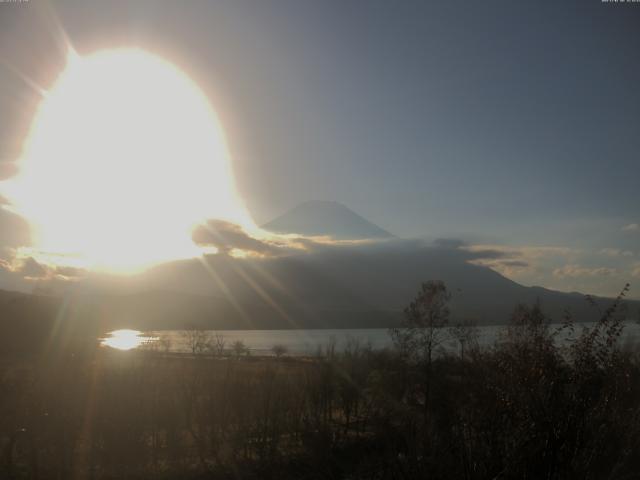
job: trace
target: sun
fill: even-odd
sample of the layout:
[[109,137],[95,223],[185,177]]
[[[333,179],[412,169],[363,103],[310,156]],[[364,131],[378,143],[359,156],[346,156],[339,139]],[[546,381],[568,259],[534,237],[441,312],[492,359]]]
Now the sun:
[[194,82],[169,62],[139,49],[104,50],[84,57],[71,53],[65,69],[40,104],[25,142],[19,165],[21,172],[2,188],[17,212],[29,220],[33,227],[36,249],[80,259],[89,267],[125,272],[163,261],[194,256],[201,253],[191,240],[191,228],[206,219],[213,218],[232,222],[249,229],[255,227],[236,190],[224,134],[218,119],[207,98]]

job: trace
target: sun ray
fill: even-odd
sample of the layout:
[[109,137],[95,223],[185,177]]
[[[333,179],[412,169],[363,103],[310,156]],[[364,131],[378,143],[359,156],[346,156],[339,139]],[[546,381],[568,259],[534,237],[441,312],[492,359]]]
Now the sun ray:
[[235,262],[231,265],[234,269],[252,289],[288,323],[292,328],[296,328],[296,323],[293,319],[264,289],[249,275],[245,272],[241,265],[240,265]]
[[41,97],[46,97],[47,93],[45,89],[35,81],[27,75],[22,72],[11,64],[5,60],[1,64],[8,70],[12,73],[19,78],[28,86]]
[[199,261],[204,266],[205,270],[214,281],[227,299],[239,314],[246,327],[253,328],[254,326],[251,321],[251,318],[244,308],[237,300],[231,291],[223,281],[212,266],[207,261],[206,257],[204,255],[199,257]]
[[[261,267],[259,263],[253,262],[249,262],[248,264],[252,270],[285,295],[290,302],[304,310],[308,310],[297,297],[290,292],[277,278],[265,269]],[[301,325],[297,322],[288,314],[288,320],[292,327],[293,328],[301,328]],[[316,312],[311,311],[314,315]]]

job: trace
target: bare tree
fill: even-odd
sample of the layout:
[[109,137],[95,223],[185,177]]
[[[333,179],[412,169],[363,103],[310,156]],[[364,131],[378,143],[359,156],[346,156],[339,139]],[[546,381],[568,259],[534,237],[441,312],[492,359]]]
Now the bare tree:
[[197,329],[185,330],[182,335],[186,345],[193,355],[202,355],[211,350],[212,340],[212,336],[210,332],[200,328],[195,328]]
[[224,355],[225,348],[226,344],[226,341],[223,335],[215,331],[213,341],[213,346],[212,344],[214,355],[219,357]]
[[288,352],[288,348],[284,345],[280,344],[277,344],[272,347],[272,351],[277,358],[280,358]]
[[402,356],[408,361],[419,366],[422,372],[424,401],[423,405],[425,424],[428,415],[431,387],[432,367],[434,351],[446,338],[446,327],[449,321],[450,311],[448,305],[451,295],[443,281],[429,281],[423,283],[420,290],[415,298],[404,311],[405,317],[400,327],[391,329],[390,334],[395,346]]
[[236,357],[238,358],[244,354],[248,354],[249,350],[248,349],[242,340],[238,340],[234,341],[231,347]]
[[391,329],[390,333],[395,347],[403,354],[413,360],[430,365],[432,361],[435,349],[444,341],[446,334],[444,327],[448,325],[450,312],[448,305],[451,295],[442,281],[429,281],[423,283],[420,291],[404,312],[405,317],[400,327]]
[[480,333],[479,329],[473,321],[467,320],[455,324],[449,328],[449,335],[458,342],[460,347],[460,354],[461,360],[464,360],[465,347],[472,348],[477,347],[478,340]]

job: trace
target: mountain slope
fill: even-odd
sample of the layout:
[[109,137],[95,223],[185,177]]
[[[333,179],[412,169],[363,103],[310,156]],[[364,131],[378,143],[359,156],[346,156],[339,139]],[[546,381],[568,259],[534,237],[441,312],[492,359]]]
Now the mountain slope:
[[[99,279],[80,285],[63,299],[5,292],[0,291],[0,337],[16,338],[16,329],[23,330],[26,343],[40,330],[43,341],[50,337],[49,327],[56,327],[57,336],[64,337],[63,332],[102,332],[124,327],[150,330],[200,327],[214,329],[347,328],[379,328],[397,325],[403,309],[415,295],[424,280],[443,280],[452,293],[451,308],[452,322],[469,318],[481,325],[506,323],[516,304],[540,301],[544,311],[557,321],[562,321],[565,310],[570,311],[576,321],[593,321],[599,316],[598,310],[591,308],[582,295],[519,285],[488,268],[470,263],[472,253],[461,249],[426,245],[416,241],[392,240],[364,245],[329,247],[303,254],[276,258],[233,258],[226,255],[208,255],[198,260],[184,260],[161,265],[125,281],[120,277]],[[629,317],[633,317],[640,306],[640,302],[629,301]],[[611,299],[598,299],[603,310],[611,304]]]
[[297,206],[261,227],[274,233],[287,234],[298,234],[308,236],[329,236],[335,239],[372,239],[391,238],[393,235],[357,214],[343,204],[331,201],[308,201]]
[[[401,316],[403,309],[417,293],[421,282],[429,280],[443,280],[452,293],[451,309],[452,321],[471,319],[480,324],[498,324],[507,322],[516,304],[541,301],[543,309],[557,321],[562,320],[565,309],[570,310],[578,321],[593,321],[599,312],[589,306],[582,295],[557,292],[537,287],[522,286],[488,268],[470,263],[473,254],[462,249],[426,245],[420,242],[396,240],[365,245],[329,247],[304,254],[273,258],[234,258],[224,255],[209,255],[199,260],[187,260],[161,265],[143,274],[126,288],[127,299],[115,297],[104,303],[105,320],[118,318],[126,322],[135,322],[138,328],[179,328],[190,325],[207,325],[211,328],[250,328],[259,329],[282,328],[369,328],[393,326]],[[157,292],[183,292],[176,300],[171,294]],[[603,298],[601,307],[605,308],[611,301]],[[101,286],[95,285],[95,292],[106,291]]]

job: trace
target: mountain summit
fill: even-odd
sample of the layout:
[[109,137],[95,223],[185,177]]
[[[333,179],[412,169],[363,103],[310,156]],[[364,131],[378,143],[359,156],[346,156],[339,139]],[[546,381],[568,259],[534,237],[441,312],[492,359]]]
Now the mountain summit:
[[393,235],[354,212],[344,205],[333,201],[308,201],[297,206],[280,216],[262,226],[266,230],[276,233],[285,234],[297,234],[309,236],[329,236],[335,239],[350,240],[392,238]]

